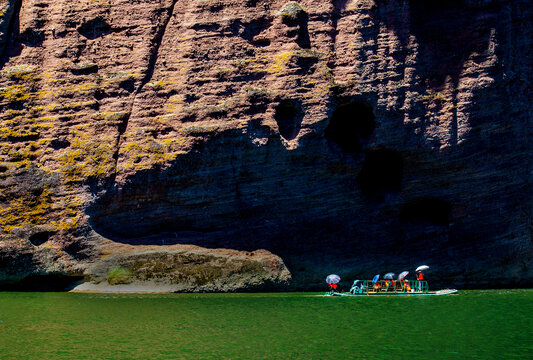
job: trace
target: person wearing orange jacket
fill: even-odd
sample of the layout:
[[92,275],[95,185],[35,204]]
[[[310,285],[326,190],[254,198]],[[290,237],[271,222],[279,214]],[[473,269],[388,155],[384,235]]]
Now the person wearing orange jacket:
[[337,284],[328,284],[330,288],[330,292],[332,292],[332,293],[336,291],[337,289]]
[[418,280],[418,291],[422,291],[422,287],[423,275],[422,271],[418,271],[416,275],[416,279]]

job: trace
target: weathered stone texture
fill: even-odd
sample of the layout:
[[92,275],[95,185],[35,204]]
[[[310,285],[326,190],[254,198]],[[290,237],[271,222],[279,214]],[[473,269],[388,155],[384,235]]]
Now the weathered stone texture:
[[[0,280],[13,281],[30,274],[84,274],[100,282],[90,269],[110,267],[110,259],[145,258],[146,246],[159,255],[193,248],[207,258],[225,249],[237,250],[242,258],[278,259],[292,274],[293,288],[309,289],[318,286],[330,271],[347,278],[367,278],[380,271],[401,271],[425,262],[432,266],[434,283],[460,286],[532,286],[531,104],[533,89],[531,78],[533,11],[528,1],[482,0],[431,1],[403,0],[303,0],[296,4],[283,1],[247,0],[68,1],[29,0],[0,2],[0,48],[6,43],[0,77]],[[284,287],[289,277],[283,265],[262,280],[270,286]],[[204,286],[206,290],[258,287],[253,281],[232,287],[218,280]],[[179,290],[194,289],[195,281],[173,276]]]

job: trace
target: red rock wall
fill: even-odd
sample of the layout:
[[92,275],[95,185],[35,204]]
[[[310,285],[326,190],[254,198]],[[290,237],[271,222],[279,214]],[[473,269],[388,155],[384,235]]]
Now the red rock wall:
[[61,1],[27,0],[18,9],[15,0],[1,22],[9,37],[1,67],[0,250],[5,280],[34,273],[80,274],[104,255],[149,246],[198,246],[208,254],[220,248],[252,251],[263,248],[281,257],[291,272],[295,288],[310,288],[321,283],[325,274],[336,271],[346,278],[367,278],[381,271],[401,271],[426,262],[435,270],[431,277],[438,284],[465,286],[531,286],[531,113],[532,13],[528,1],[408,1],[360,0],[302,1],[297,5],[279,1],[162,0],[158,1]]

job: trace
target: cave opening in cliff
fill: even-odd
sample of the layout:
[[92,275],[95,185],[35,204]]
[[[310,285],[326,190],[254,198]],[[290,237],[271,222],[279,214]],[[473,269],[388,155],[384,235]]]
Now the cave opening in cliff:
[[331,118],[328,126],[325,131],[325,138],[335,143],[344,151],[349,152],[358,152],[362,150],[362,143],[364,139],[368,139],[374,131],[376,125],[375,118],[372,107],[361,101],[352,101],[352,102],[341,104],[335,109]]
[[274,116],[277,123],[280,134],[284,139],[290,140],[294,139],[298,134],[300,130],[302,121],[304,114],[301,103],[297,100],[291,99],[283,99],[276,107]]
[[35,246],[39,246],[45,243],[49,240],[51,233],[47,231],[42,231],[31,235],[28,240]]
[[406,201],[401,207],[399,218],[401,222],[422,223],[430,223],[434,225],[440,225],[445,226],[449,224],[450,220],[452,207],[450,202],[440,199],[432,197],[421,197]]
[[77,285],[83,281],[85,277],[82,275],[44,274],[46,275],[32,274],[13,284],[0,284],[0,291],[16,291],[25,292],[29,291],[44,292],[59,292],[72,290]]
[[86,21],[77,28],[77,30],[80,34],[88,39],[92,40],[105,35],[111,33],[111,27],[107,21],[101,16],[98,16],[94,18]]
[[403,175],[403,159],[401,154],[397,151],[384,148],[381,148],[368,151],[362,168],[357,178],[357,183],[362,192],[367,195],[380,195],[386,192],[400,191]]

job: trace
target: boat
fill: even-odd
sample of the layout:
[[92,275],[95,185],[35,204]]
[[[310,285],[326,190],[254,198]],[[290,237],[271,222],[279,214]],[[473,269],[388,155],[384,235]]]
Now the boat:
[[367,280],[361,281],[357,279],[349,292],[338,292],[334,290],[327,292],[325,296],[361,297],[364,296],[436,296],[456,294],[459,292],[455,289],[444,289],[436,291],[430,291],[427,281],[411,280],[381,280],[377,281]]

